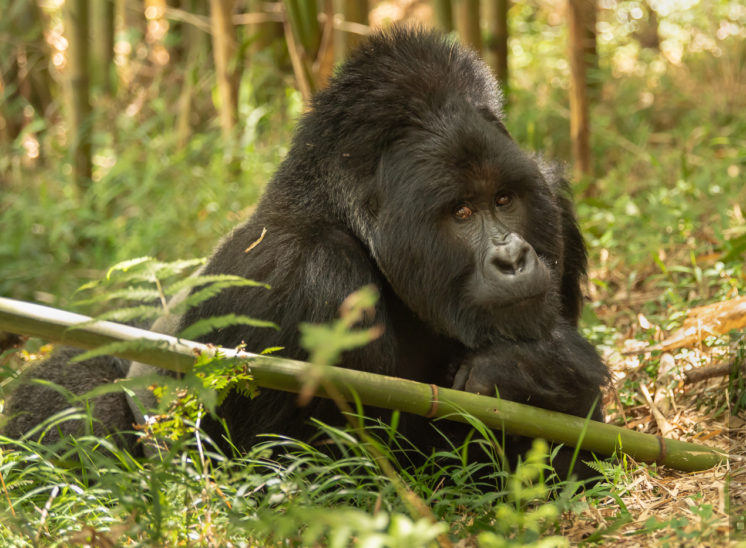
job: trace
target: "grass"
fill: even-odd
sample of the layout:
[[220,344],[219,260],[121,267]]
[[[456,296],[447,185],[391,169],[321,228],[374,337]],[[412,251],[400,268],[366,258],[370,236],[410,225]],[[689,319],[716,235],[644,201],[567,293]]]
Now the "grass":
[[[228,457],[211,448],[210,441],[193,434],[159,455],[143,462],[96,436],[82,436],[51,447],[28,441],[1,440],[6,447],[0,455],[3,519],[0,530],[6,545],[22,544],[63,545],[82,543],[97,545],[128,543],[151,545],[207,544],[234,545],[280,545],[284,544],[346,546],[353,540],[373,546],[428,546],[432,540],[446,532],[458,536],[479,535],[486,545],[530,545],[553,529],[561,513],[581,504],[576,484],[567,484],[552,492],[541,478],[546,476],[546,445],[540,441],[513,475],[494,472],[503,489],[481,490],[471,476],[480,469],[462,464],[461,447],[425,463],[419,470],[404,472],[414,493],[432,510],[428,515],[419,515],[404,503],[391,479],[382,472],[368,445],[340,430],[319,423],[319,431],[335,443],[335,456],[306,443],[272,437],[245,455]],[[372,431],[403,446],[409,445],[385,424]],[[55,419],[45,427],[54,428]]]

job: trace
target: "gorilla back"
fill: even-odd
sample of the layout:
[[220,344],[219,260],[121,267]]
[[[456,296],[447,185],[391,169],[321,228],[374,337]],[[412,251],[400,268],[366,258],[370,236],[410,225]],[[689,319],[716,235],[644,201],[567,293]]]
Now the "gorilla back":
[[[340,69],[327,88],[315,95],[309,112],[301,119],[290,151],[267,188],[253,217],[222,240],[203,272],[231,274],[269,283],[272,290],[230,288],[183,315],[179,330],[205,317],[235,313],[275,321],[279,331],[257,330],[238,325],[214,331],[200,340],[232,348],[244,342],[251,352],[278,345],[287,358],[306,359],[296,328],[300,322],[327,322],[335,318],[342,300],[363,285],[375,285],[380,295],[373,323],[383,326],[383,335],[365,348],[344,353],[341,366],[484,393],[499,392],[500,397],[584,416],[595,406],[594,418],[601,418],[598,400],[607,372],[593,348],[576,332],[586,257],[566,184],[557,171],[520,150],[504,127],[500,91],[486,66],[470,51],[433,32],[396,28],[370,36]],[[232,393],[219,409],[235,445],[247,450],[261,433],[274,432],[307,439],[312,433],[308,417],[339,423],[340,413],[328,402],[319,399],[298,408],[294,395],[264,389],[254,401]],[[423,449],[438,445],[437,434],[410,417],[407,435]],[[218,420],[209,420],[205,428],[217,442],[226,434]],[[257,247],[245,253],[266,227],[266,236]],[[464,427],[453,427],[453,436],[465,436]]]

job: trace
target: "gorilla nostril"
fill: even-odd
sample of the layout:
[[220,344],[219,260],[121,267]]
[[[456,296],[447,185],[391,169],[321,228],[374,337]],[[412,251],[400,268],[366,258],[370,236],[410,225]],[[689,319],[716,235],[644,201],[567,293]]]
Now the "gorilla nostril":
[[510,234],[505,241],[493,248],[489,258],[490,263],[500,271],[505,274],[520,274],[527,270],[527,264],[531,249],[529,245],[521,238],[514,234]]
[[512,258],[504,253],[501,252],[505,250],[496,250],[492,257],[492,263],[500,272],[507,274],[518,274],[522,273],[525,267],[525,253],[518,257]]

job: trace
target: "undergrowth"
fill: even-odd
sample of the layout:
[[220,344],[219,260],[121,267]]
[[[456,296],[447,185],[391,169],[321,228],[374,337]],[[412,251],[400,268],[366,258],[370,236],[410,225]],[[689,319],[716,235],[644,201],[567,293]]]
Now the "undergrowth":
[[[432,510],[431,516],[414,515],[400,497],[390,478],[383,474],[368,446],[340,429],[318,423],[320,434],[333,441],[337,450],[334,456],[304,442],[271,437],[243,456],[221,454],[202,433],[171,443],[168,451],[142,462],[104,439],[86,435],[52,446],[0,438],[5,447],[0,454],[0,476],[3,480],[0,533],[6,545],[33,543],[45,545],[94,544],[134,544],[311,545],[347,546],[353,540],[367,546],[427,546],[443,532],[457,537],[478,535],[485,546],[531,545],[543,535],[542,545],[564,545],[560,537],[548,537],[561,514],[583,506],[574,484],[567,484],[555,495],[539,477],[546,474],[547,445],[539,441],[513,475],[505,476],[501,490],[483,491],[471,475],[478,471],[461,463],[460,448],[426,464],[410,480],[410,487]],[[386,425],[379,425],[379,435],[397,437]]]

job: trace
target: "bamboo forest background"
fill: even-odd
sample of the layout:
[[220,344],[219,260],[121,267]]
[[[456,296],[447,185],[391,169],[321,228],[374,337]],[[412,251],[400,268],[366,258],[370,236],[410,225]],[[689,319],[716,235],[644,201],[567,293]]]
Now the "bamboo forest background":
[[[220,0],[126,1],[51,1],[1,0],[0,37],[1,54],[0,155],[2,225],[0,293],[62,304],[79,281],[120,259],[145,254],[166,258],[207,253],[217,236],[245,217],[284,152],[292,126],[311,92],[323,85],[335,65],[369,28],[402,19],[452,30],[485,55],[507,90],[508,127],[520,144],[573,166],[576,193],[598,209],[584,219],[592,236],[603,237],[609,226],[601,220],[617,199],[637,204],[637,193],[651,185],[662,189],[703,164],[694,176],[705,179],[716,166],[689,154],[697,145],[723,141],[715,158],[724,164],[733,159],[731,130],[743,101],[743,6],[737,2],[714,2],[556,1],[516,2],[495,1],[387,2],[343,1],[273,2]],[[625,237],[625,252],[647,256],[663,242]],[[716,167],[730,174],[725,183],[740,181],[741,166],[739,162]],[[656,240],[666,239],[680,227],[669,226]]]

